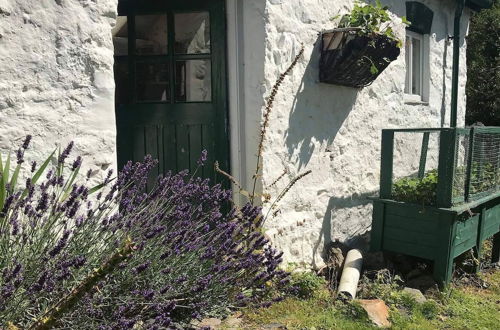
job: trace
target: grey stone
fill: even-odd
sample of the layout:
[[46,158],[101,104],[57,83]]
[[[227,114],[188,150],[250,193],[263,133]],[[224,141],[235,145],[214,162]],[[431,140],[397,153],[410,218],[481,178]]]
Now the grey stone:
[[403,292],[407,293],[409,295],[414,298],[417,303],[423,303],[428,300],[426,298],[420,290],[412,288],[406,287],[403,290]]

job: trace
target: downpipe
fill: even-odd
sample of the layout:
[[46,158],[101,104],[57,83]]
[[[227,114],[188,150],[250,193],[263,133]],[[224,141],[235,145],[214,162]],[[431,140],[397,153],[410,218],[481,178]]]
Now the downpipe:
[[465,0],[456,0],[456,6],[454,22],[453,49],[453,58],[452,81],[451,110],[450,127],[457,127],[458,101],[459,68],[460,46],[460,36],[461,20],[465,6]]

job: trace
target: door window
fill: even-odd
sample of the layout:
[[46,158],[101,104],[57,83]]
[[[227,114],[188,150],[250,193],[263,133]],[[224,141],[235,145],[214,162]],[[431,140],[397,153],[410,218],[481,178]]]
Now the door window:
[[167,19],[167,15],[139,15],[135,17],[135,45],[136,55],[164,55],[168,53]]
[[210,53],[210,20],[208,12],[201,12],[199,13],[183,13],[175,14],[175,51],[179,54],[206,54]]
[[[113,38],[115,53],[116,96],[116,104],[139,103],[167,103],[212,102],[212,82],[210,13],[203,12],[187,12],[168,14],[124,16],[118,17],[116,26],[113,30]],[[129,43],[132,37],[133,54],[129,54]],[[169,31],[169,18],[173,23],[173,31]],[[174,40],[170,46],[169,40]]]

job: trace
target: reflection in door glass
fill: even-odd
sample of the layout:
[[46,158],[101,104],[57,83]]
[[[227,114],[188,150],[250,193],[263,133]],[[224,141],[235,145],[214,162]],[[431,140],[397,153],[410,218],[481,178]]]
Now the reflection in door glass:
[[140,15],[135,17],[136,48],[136,54],[141,55],[160,55],[167,54],[167,15]]
[[175,49],[176,53],[185,54],[205,54],[210,53],[210,20],[208,12],[200,12],[196,13],[185,13],[175,14]]
[[169,100],[169,78],[168,65],[163,63],[136,63],[136,85],[137,101],[156,101],[165,102]]
[[112,30],[113,41],[114,47],[114,56],[124,56],[128,55],[128,35],[127,16],[119,16],[117,18],[115,27]]
[[175,100],[178,102],[206,102],[211,101],[211,64],[210,60],[188,60],[184,61],[176,61],[176,73]]

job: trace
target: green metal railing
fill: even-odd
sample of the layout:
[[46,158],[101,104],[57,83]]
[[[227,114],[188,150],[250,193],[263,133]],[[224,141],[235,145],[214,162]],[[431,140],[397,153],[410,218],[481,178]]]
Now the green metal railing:
[[[395,134],[409,135],[417,133],[422,135],[420,149],[418,172],[412,174],[420,179],[424,178],[427,170],[437,170],[438,179],[436,189],[436,206],[440,208],[448,208],[473,202],[494,196],[500,192],[500,127],[474,127],[470,128],[428,128],[406,129],[386,129],[382,131],[382,151],[380,199],[393,199],[394,169],[394,148]],[[438,135],[437,145],[431,146],[438,149],[439,154],[436,168],[426,169],[431,135]],[[414,139],[409,139],[409,143],[416,143]]]

